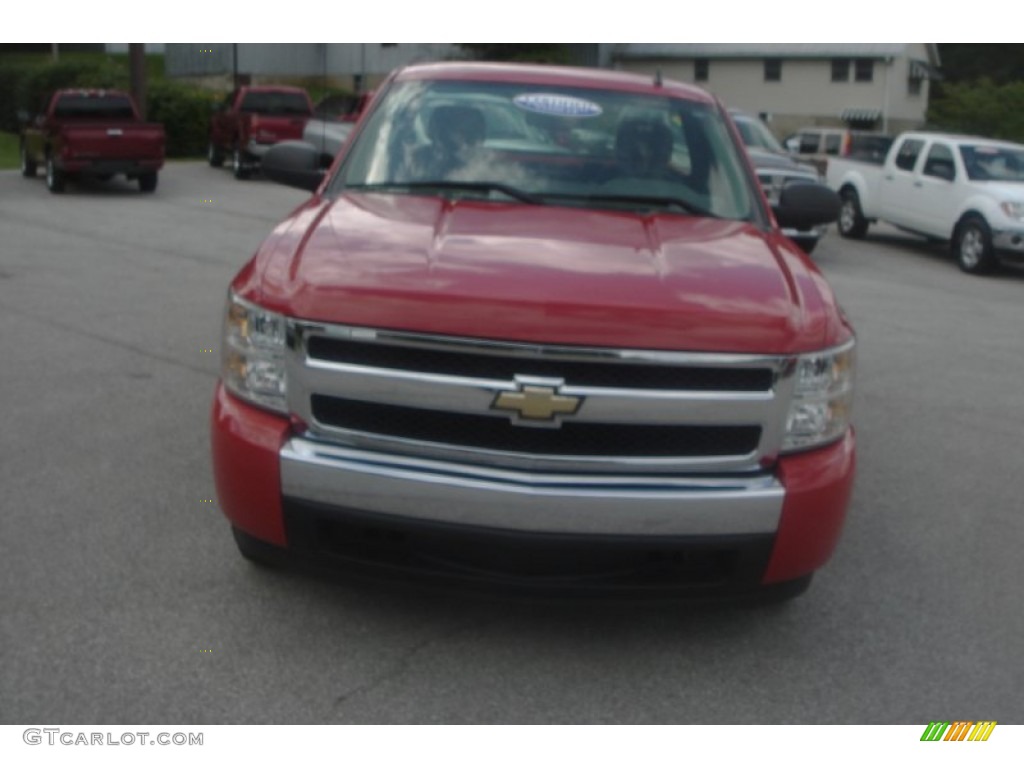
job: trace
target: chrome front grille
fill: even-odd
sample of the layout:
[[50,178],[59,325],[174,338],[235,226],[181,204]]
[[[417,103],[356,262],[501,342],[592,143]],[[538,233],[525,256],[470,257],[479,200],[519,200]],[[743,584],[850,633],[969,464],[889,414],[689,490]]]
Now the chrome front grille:
[[[288,386],[290,410],[308,426],[307,438],[365,450],[535,472],[726,473],[762,471],[777,456],[792,386],[793,359],[789,357],[687,353],[569,347],[483,341],[292,321],[289,326]],[[495,406],[510,392],[513,397],[530,388],[579,404],[575,410],[544,418]]]

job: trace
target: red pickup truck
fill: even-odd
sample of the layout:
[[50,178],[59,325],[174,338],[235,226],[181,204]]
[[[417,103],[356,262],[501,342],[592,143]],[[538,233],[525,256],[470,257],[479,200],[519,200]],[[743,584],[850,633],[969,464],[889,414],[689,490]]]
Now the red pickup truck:
[[226,157],[230,157],[234,176],[239,179],[247,179],[271,145],[283,140],[302,138],[304,126],[313,113],[312,104],[305,89],[283,86],[246,86],[233,91],[217,107],[211,119],[208,149],[208,163],[214,167],[222,166]]
[[74,89],[57,91],[52,97],[45,112],[39,115],[23,130],[20,145],[22,175],[34,178],[39,165],[45,165],[47,189],[55,193],[64,192],[66,179],[85,175],[106,179],[118,174],[124,174],[130,179],[137,179],[141,192],[152,192],[157,188],[158,172],[163,167],[166,141],[163,125],[143,122],[130,95],[119,91]]
[[318,148],[299,142],[280,143],[263,157],[267,177],[315,192],[273,232],[230,284],[225,313],[222,374],[212,405],[212,451],[218,498],[244,557],[271,562],[283,552],[423,576],[559,592],[669,590],[680,595],[796,595],[831,555],[841,532],[855,470],[851,418],[855,335],[818,268],[780,230],[835,221],[840,205],[835,193],[816,183],[786,185],[772,213],[727,113],[716,99],[692,86],[622,73],[550,67],[451,63],[408,67],[390,76],[330,171],[321,169]]

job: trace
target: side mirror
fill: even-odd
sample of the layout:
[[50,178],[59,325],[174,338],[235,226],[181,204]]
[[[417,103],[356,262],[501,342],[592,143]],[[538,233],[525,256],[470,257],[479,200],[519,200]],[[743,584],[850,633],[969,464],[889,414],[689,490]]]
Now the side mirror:
[[779,227],[801,230],[806,230],[819,225],[831,223],[838,219],[841,203],[839,196],[828,187],[815,183],[792,183],[783,188],[777,206],[773,208]]
[[800,147],[800,142],[799,138],[795,137],[791,137],[785,140],[785,147],[788,152],[792,154],[798,154]]
[[261,164],[264,175],[272,181],[313,192],[317,190],[325,177],[325,171],[321,165],[321,154],[313,144],[301,141],[283,141],[272,146],[263,157]]

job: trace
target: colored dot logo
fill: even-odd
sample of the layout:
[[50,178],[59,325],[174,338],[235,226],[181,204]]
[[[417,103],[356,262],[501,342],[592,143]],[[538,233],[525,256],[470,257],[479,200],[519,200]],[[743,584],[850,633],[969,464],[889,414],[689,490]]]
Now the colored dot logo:
[[213,199],[202,199],[201,202],[206,203],[210,203],[212,204],[214,202]]
[[201,348],[200,352],[205,353],[212,353],[214,349],[210,348]]
[[214,500],[212,499],[200,499],[201,503],[214,503]]
[[199,53],[212,53],[214,49],[210,48],[201,48]]
[[200,649],[200,652],[203,653],[212,653],[213,651],[213,649]]

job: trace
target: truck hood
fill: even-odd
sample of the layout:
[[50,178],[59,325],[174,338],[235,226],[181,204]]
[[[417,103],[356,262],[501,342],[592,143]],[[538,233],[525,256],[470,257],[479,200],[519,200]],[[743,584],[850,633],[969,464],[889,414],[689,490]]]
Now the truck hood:
[[978,191],[990,195],[998,201],[1024,201],[1024,183],[1004,181],[972,181],[972,186]]
[[254,260],[236,279],[235,290],[269,309],[309,320],[446,335],[557,344],[696,351],[787,353],[818,349],[849,337],[830,290],[813,264],[780,233],[765,231],[749,223],[678,215],[642,215],[626,212],[389,194],[346,194],[332,200],[314,197],[274,230]]

